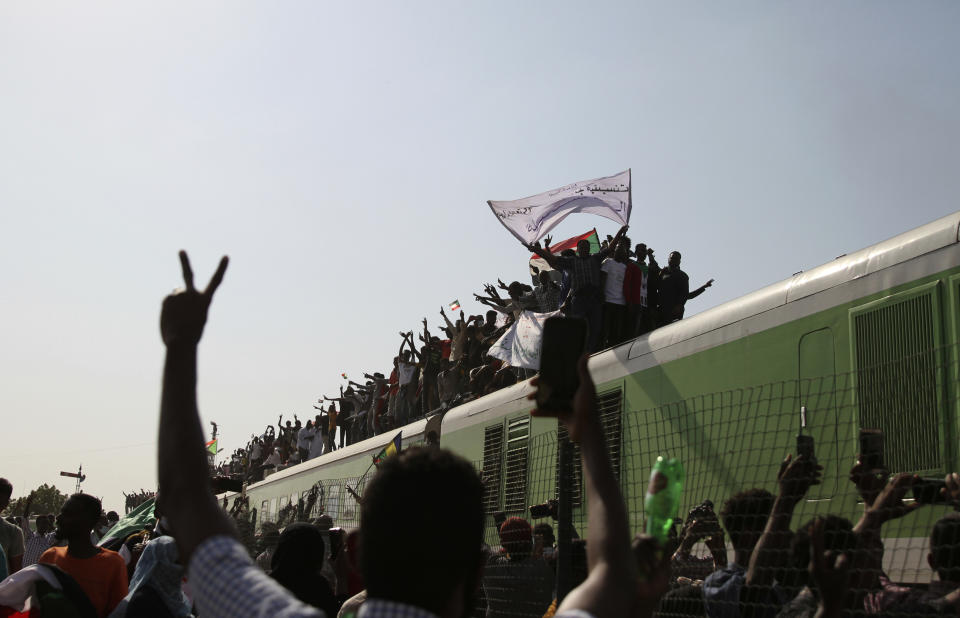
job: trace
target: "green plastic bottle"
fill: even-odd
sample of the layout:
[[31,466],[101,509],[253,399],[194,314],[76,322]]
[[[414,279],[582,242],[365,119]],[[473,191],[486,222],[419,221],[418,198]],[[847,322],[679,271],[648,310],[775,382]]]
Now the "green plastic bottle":
[[646,533],[655,538],[662,544],[667,540],[675,516],[679,507],[684,478],[684,471],[681,462],[675,458],[665,459],[661,455],[656,461],[652,470],[645,499]]

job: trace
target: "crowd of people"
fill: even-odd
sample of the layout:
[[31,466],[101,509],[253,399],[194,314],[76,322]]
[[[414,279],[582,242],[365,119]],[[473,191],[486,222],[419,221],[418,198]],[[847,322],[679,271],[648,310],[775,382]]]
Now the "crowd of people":
[[388,377],[378,372],[364,374],[364,383],[349,380],[336,397],[323,396],[317,401],[315,418],[302,421],[295,415],[284,423],[282,414],[275,425],[269,425],[218,467],[217,473],[253,481],[262,480],[265,475],[395,428],[513,384],[532,375],[532,370],[516,367],[489,355],[490,348],[525,311],[548,313],[559,311],[564,315],[584,318],[588,323],[588,352],[610,347],[682,318],[686,301],[696,297],[712,285],[713,279],[691,292],[687,274],[680,269],[681,253],[671,252],[666,268],[658,266],[653,249],[639,242],[632,251],[626,225],[614,236],[608,236],[593,254],[588,240],[581,240],[576,248],[553,254],[550,237],[526,248],[543,258],[551,269],[533,268],[534,286],[519,282],[484,284],[485,295],[475,294],[475,299],[491,308],[483,315],[466,316],[462,310],[452,321],[444,307],[439,308],[442,323],[435,334],[424,317],[420,332],[401,332],[399,348]]
[[[159,422],[157,525],[140,535],[137,551],[115,552],[93,544],[102,513],[99,499],[79,493],[69,497],[57,518],[54,538],[66,542],[43,549],[36,564],[25,567],[25,540],[0,526],[1,564],[17,572],[0,585],[0,605],[23,610],[26,598],[45,600],[40,572],[54,573],[59,603],[74,603],[75,615],[232,617],[237,616],[424,618],[551,616],[558,618],[677,616],[739,617],[885,615],[955,615],[960,612],[960,513],[946,514],[932,526],[928,562],[937,579],[927,587],[893,583],[883,571],[883,526],[923,507],[903,498],[920,479],[857,460],[849,479],[865,507],[857,524],[837,515],[819,516],[793,530],[792,517],[812,486],[820,482],[822,468],[808,455],[788,456],[771,482],[777,489],[749,488],[726,498],[718,515],[709,500],[690,511],[678,534],[665,544],[642,534],[632,535],[626,506],[609,458],[586,354],[578,363],[579,386],[570,408],[533,410],[533,416],[556,416],[580,448],[587,513],[587,538],[557,549],[551,527],[514,517],[498,523],[499,549],[485,546],[484,484],[471,462],[436,446],[410,448],[385,460],[360,496],[360,528],[347,534],[327,516],[311,517],[315,495],[308,495],[261,532],[255,558],[240,539],[251,530],[250,508],[240,496],[229,510],[218,505],[211,486],[197,404],[197,352],[211,300],[227,266],[224,258],[206,291],[197,291],[186,255],[181,255],[187,289],[164,300],[160,330],[166,348]],[[960,506],[960,476],[950,473],[943,482],[942,502]],[[9,503],[11,484],[0,480],[0,508]],[[40,516],[36,536],[47,538],[50,521]],[[691,551],[702,541],[709,554],[698,558]],[[728,539],[735,555],[727,561]]]

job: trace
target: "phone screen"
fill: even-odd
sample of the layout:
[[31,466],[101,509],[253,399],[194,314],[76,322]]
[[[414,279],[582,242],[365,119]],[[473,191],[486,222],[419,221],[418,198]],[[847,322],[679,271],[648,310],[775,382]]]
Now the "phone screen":
[[586,322],[578,318],[552,317],[545,321],[541,348],[539,384],[537,402],[539,408],[543,410],[566,410],[572,406],[572,399],[579,385],[577,363],[584,352],[587,330]]
[[884,467],[883,460],[883,434],[881,430],[877,429],[861,429],[859,436],[861,462],[869,469],[876,469]]
[[815,461],[814,446],[814,439],[812,436],[804,435],[797,435],[797,456],[803,456],[810,460]]

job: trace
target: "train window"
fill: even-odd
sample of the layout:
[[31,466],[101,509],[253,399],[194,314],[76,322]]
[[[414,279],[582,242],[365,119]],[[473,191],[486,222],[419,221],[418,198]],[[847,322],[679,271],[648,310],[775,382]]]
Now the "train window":
[[860,428],[880,428],[884,433],[885,462],[892,472],[921,472],[940,471],[943,466],[941,435],[942,419],[940,392],[942,385],[942,368],[938,362],[942,340],[938,283],[934,282],[909,291],[891,296],[850,310],[851,329],[856,383],[856,398]]
[[529,434],[530,419],[529,415],[507,420],[507,439],[505,463],[506,467],[505,480],[505,503],[504,510],[510,512],[525,511],[526,507],[527,473]]
[[[582,505],[582,469],[581,454],[579,444],[573,442],[572,447],[572,467],[573,471],[571,489],[571,498],[572,506],[576,507]],[[566,428],[563,424],[558,422],[558,429],[557,433],[558,441],[556,465],[555,488],[556,495],[559,499],[559,490],[561,469],[560,462],[560,450],[559,445],[563,440],[568,438],[568,433]]]
[[[622,389],[618,388],[598,395],[598,411],[604,431],[608,455],[616,478],[620,479],[621,459],[622,407]],[[572,500],[573,506],[582,506],[582,465],[579,444],[573,444],[573,473]],[[567,431],[563,423],[558,423],[558,442],[567,437]],[[557,449],[556,480],[556,491],[559,492],[559,476],[560,472],[559,449]]]
[[261,504],[260,515],[260,522],[261,524],[267,521],[269,521],[270,517],[269,512],[269,500],[263,500]]
[[622,393],[622,389],[616,389],[598,395],[598,410],[606,439],[607,452],[616,478],[620,480],[621,457]]
[[482,478],[484,485],[484,502],[486,513],[491,514],[500,509],[500,496],[502,473],[503,425],[499,423],[485,428]]

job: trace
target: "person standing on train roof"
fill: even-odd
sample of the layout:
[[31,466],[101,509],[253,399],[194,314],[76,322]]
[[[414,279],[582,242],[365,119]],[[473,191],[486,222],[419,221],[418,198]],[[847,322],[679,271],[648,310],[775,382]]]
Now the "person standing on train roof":
[[601,340],[602,330],[604,291],[601,264],[618,244],[629,227],[623,226],[605,249],[601,249],[597,254],[590,254],[590,242],[584,239],[578,242],[576,255],[571,257],[558,256],[543,248],[539,241],[524,247],[543,258],[552,268],[570,273],[569,309],[565,312],[568,316],[585,318],[588,323],[588,351],[592,352],[597,350]]
[[660,326],[665,325],[683,318],[685,303],[701,294],[712,285],[715,279],[711,279],[706,283],[692,292],[689,289],[689,277],[684,271],[680,269],[681,255],[679,251],[674,251],[669,254],[667,267],[662,269],[659,274],[659,300]]
[[653,329],[656,322],[654,315],[658,297],[659,274],[660,268],[653,255],[653,249],[647,247],[646,243],[637,243],[635,250],[635,260],[629,260],[624,281],[624,291],[628,304],[628,328],[630,336],[639,336]]
[[627,331],[627,301],[624,291],[629,249],[621,242],[614,247],[613,256],[603,260],[601,269],[604,274],[604,295],[603,314],[604,334],[603,347],[614,347],[628,338],[633,333]]

